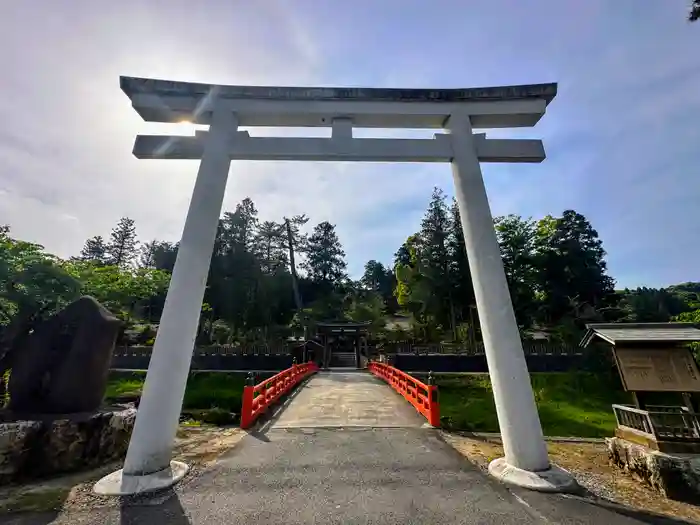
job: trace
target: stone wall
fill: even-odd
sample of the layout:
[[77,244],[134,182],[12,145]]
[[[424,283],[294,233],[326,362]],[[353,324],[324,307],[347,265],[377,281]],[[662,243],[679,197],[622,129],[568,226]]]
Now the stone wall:
[[0,484],[4,484],[22,481],[99,466],[125,457],[136,414],[135,408],[119,407],[113,410],[107,410],[94,414],[80,414],[61,417],[8,421],[13,417],[9,414],[3,414],[3,421],[0,425]]
[[677,455],[664,453],[616,437],[606,439],[609,458],[612,463],[637,480],[653,488],[669,498],[696,504],[700,503],[700,455],[684,454]]

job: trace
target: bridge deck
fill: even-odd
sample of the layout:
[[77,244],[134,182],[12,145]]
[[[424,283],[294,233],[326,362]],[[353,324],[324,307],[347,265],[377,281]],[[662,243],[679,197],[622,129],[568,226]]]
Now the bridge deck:
[[357,371],[358,372],[320,372],[311,378],[309,382],[297,391],[272,420],[272,428],[369,427],[422,427],[427,423],[405,399],[391,389],[382,381],[369,373]]

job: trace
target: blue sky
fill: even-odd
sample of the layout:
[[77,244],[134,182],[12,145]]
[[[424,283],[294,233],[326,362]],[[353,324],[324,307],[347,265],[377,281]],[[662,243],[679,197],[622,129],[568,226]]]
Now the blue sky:
[[[538,165],[483,165],[483,169],[493,213],[539,217],[572,208],[586,215],[603,239],[611,274],[621,286],[660,286],[700,278],[700,23],[688,24],[686,0],[622,0],[563,2],[555,0],[383,1],[280,0],[136,1],[107,2],[36,0],[4,3],[0,20],[0,119],[0,223],[10,223],[15,236],[39,242],[61,257],[78,253],[86,237],[107,233],[122,215],[134,217],[141,239],[178,240],[197,169],[194,161],[139,161],[130,155],[136,133],[179,133],[178,129],[141,121],[119,88],[119,75],[234,84],[451,88],[557,81],[560,92],[537,127],[488,135],[543,138],[549,159]],[[245,196],[253,198],[263,219],[280,220],[282,216],[307,211],[315,223],[327,219],[336,225],[355,278],[369,257],[389,263],[398,245],[418,227],[433,185],[453,193],[448,165],[233,162],[223,209],[231,209]]]

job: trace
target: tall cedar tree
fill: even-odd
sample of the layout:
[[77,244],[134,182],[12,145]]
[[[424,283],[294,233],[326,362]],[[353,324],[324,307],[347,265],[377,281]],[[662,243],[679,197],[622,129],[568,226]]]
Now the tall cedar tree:
[[306,259],[302,265],[311,280],[322,285],[328,291],[337,286],[347,277],[346,272],[347,265],[344,259],[345,253],[335,230],[335,226],[325,220],[316,226],[308,240],[306,250]]
[[449,231],[447,239],[447,247],[449,262],[449,272],[452,285],[452,295],[455,305],[457,322],[467,321],[474,325],[473,313],[470,309],[475,308],[475,299],[473,286],[459,210],[457,202],[454,198],[449,211]]
[[451,267],[448,245],[448,239],[451,228],[445,193],[435,186],[426,212],[421,223],[421,228],[419,234],[420,244],[421,272],[428,281],[432,292],[429,308],[434,315],[439,325],[454,330],[455,326],[455,317],[453,295],[453,283],[450,273]]
[[135,229],[134,220],[128,217],[122,217],[119,221],[116,227],[112,230],[107,250],[109,264],[120,266],[128,266],[134,259],[137,255],[137,247],[138,243]]

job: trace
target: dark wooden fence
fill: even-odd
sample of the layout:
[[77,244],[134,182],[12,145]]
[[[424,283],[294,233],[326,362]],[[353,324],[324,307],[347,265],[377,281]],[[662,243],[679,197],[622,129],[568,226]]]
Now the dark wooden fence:
[[[449,343],[421,344],[416,344],[409,342],[398,342],[394,343],[386,343],[377,347],[378,352],[386,354],[438,355],[484,355],[485,353],[483,342],[477,342],[473,345],[465,345]],[[585,351],[577,345],[571,344],[556,343],[544,341],[529,341],[527,340],[522,342],[525,355],[561,355],[565,356],[578,355],[582,355]]]
[[[488,372],[487,363],[483,343],[479,342],[475,345],[434,344],[426,345],[413,345],[409,343],[394,343],[386,344],[377,349],[376,356],[402,370],[409,372]],[[576,345],[534,341],[523,341],[523,349],[530,372],[563,372],[577,370],[597,372],[609,369],[613,364],[610,351],[603,347],[594,346],[584,349]]]
[[[194,348],[191,367],[192,370],[256,370],[261,371],[265,370],[274,371],[282,370],[290,367],[294,357],[301,358],[301,350],[281,345],[277,346],[256,345],[244,346],[222,345],[213,345]],[[113,355],[111,369],[138,370],[144,370],[148,368],[153,347],[143,346],[137,346],[125,347],[115,347]]]
[[[368,349],[368,357],[385,361],[406,372],[488,372],[483,343],[470,346],[447,344],[435,344],[423,345],[400,342],[380,345]],[[279,371],[290,367],[294,358],[299,362],[314,357],[315,346],[308,355],[303,355],[300,345],[277,345],[273,346],[259,345],[238,346],[228,345],[199,346],[193,350],[191,370],[249,371]],[[523,348],[530,372],[563,372],[573,370],[581,370],[595,372],[604,371],[613,366],[609,349],[592,345],[584,350],[577,346],[535,341],[523,341]],[[111,369],[138,370],[147,370],[151,355],[152,346],[115,347]]]

